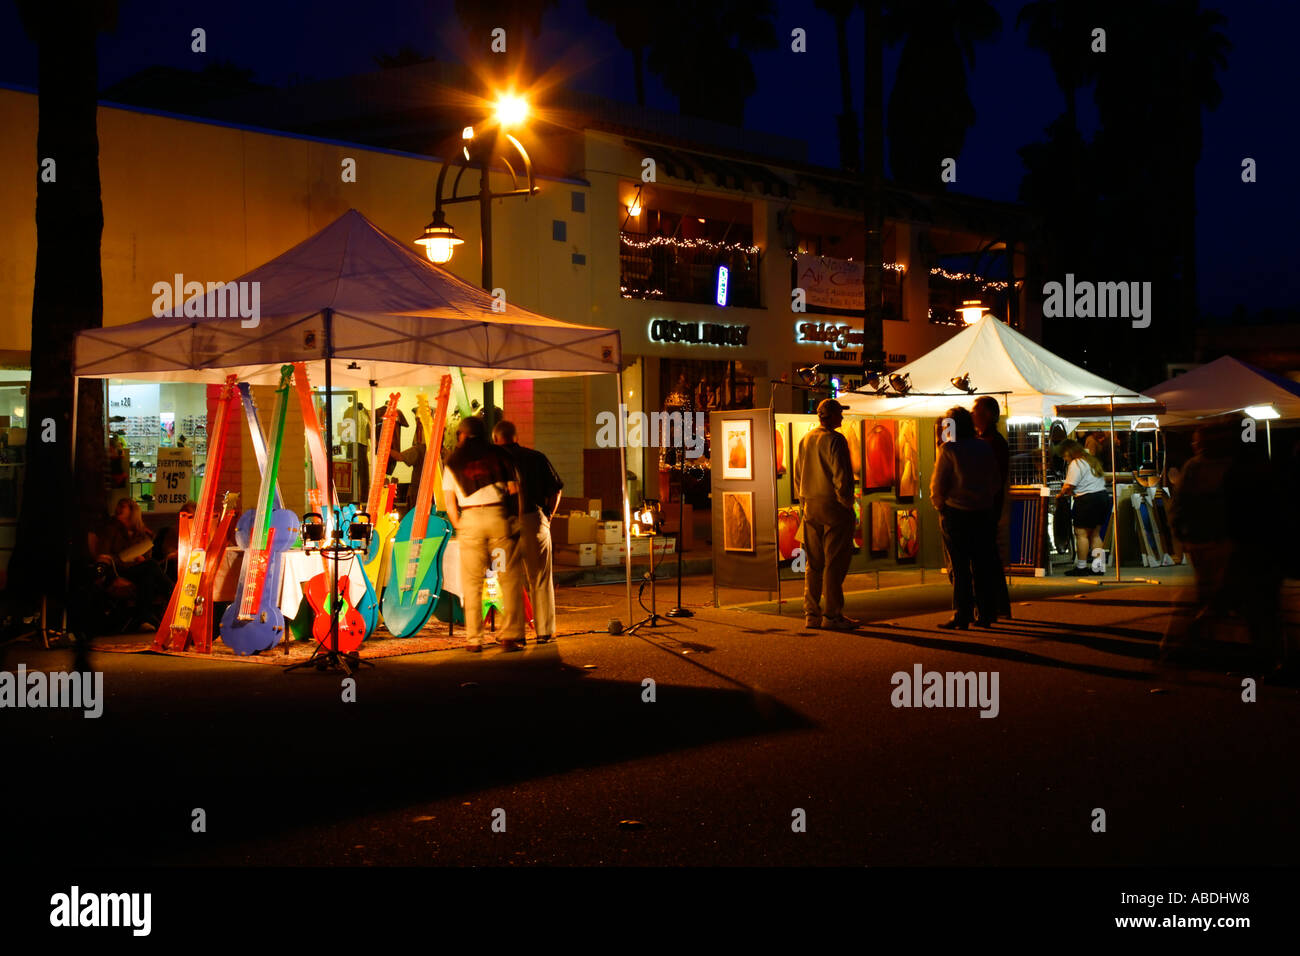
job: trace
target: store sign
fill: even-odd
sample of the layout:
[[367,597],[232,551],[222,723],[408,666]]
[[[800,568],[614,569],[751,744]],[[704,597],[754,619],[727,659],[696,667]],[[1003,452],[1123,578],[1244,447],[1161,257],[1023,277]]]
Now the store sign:
[[795,342],[801,344],[828,345],[842,352],[852,346],[863,346],[865,334],[862,329],[846,324],[802,321],[795,324]]
[[718,306],[725,307],[728,301],[728,285],[729,271],[726,266],[719,266],[717,270],[716,285],[716,295],[715,300]]
[[155,502],[154,511],[177,513],[190,497],[193,467],[192,458],[192,449],[185,447],[160,447],[158,451],[157,468],[157,478],[154,491]]
[[682,323],[665,319],[652,319],[649,325],[649,337],[651,341],[659,343],[679,343],[697,345],[724,346],[748,346],[749,326],[731,326],[712,323]]
[[827,361],[847,362],[856,363],[858,358],[858,353],[855,351],[844,351],[828,350],[823,352],[823,359]]
[[796,264],[798,281],[797,285],[805,291],[806,303],[809,307],[839,309],[861,311],[864,306],[863,262],[799,253]]

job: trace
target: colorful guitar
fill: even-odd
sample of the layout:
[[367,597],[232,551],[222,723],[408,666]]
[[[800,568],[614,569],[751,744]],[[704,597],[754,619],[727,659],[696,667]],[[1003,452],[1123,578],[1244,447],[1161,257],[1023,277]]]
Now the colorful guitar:
[[382,478],[390,458],[397,424],[399,393],[391,393],[383,418],[383,423],[376,456],[376,480],[372,481],[367,508],[372,525],[372,532],[368,548],[364,558],[364,570],[376,591],[382,591],[385,582],[383,571],[387,568],[386,560],[398,523],[398,517],[391,507],[397,486],[395,482],[385,483]]
[[256,507],[242,517],[237,532],[239,543],[244,549],[244,567],[235,597],[222,619],[221,639],[240,656],[255,653],[274,647],[284,634],[285,620],[278,605],[284,563],[283,555],[291,546],[300,523],[296,515],[286,509],[275,508],[275,490],[283,446],[288,394],[293,366],[283,365],[271,422],[268,463],[263,472]]
[[[325,620],[325,634],[329,634],[332,617],[328,596],[333,593],[339,597],[341,609],[349,609],[340,614],[340,646],[353,643],[352,636],[344,638],[343,631],[346,616],[349,628],[354,622],[350,614],[360,613],[362,641],[370,635],[378,624],[379,604],[373,587],[360,561],[353,555],[347,555],[352,568],[348,575],[341,575],[331,589],[325,577],[333,578],[337,565],[332,556],[321,574],[308,581],[303,590],[317,616],[312,635],[319,634],[318,622],[322,616]],[[334,541],[332,533],[340,517],[336,493],[332,502],[326,503],[324,498],[329,462],[325,443],[304,363],[296,363],[294,378],[301,408],[314,477],[310,498],[314,509],[324,517],[326,543]],[[350,577],[358,574],[364,584],[365,593],[353,609],[349,601]],[[356,646],[349,647],[348,654],[361,643],[356,640]],[[321,600],[313,600],[314,594]]]
[[[383,593],[383,617],[388,630],[396,637],[407,637],[417,632],[424,626],[440,595],[442,572],[442,555],[452,530],[450,523],[432,510],[435,475],[439,461],[438,446],[428,442],[423,463],[416,505],[403,518],[393,539],[388,583]],[[421,394],[417,413],[427,441],[434,432],[426,397]],[[443,376],[438,399],[438,419],[445,419],[451,384],[450,376]]]
[[[256,404],[249,383],[243,382],[238,385],[244,412],[260,474],[265,472],[267,465],[266,439],[259,421]],[[274,487],[274,508],[283,508],[283,499],[277,482]]]
[[188,520],[182,515],[178,529],[178,569],[185,569],[180,573],[169,604],[154,638],[153,648],[184,651],[192,641],[198,650],[210,654],[212,638],[211,593],[215,562],[208,559],[218,557],[229,528],[225,510],[214,526],[213,519],[223,456],[229,407],[237,376],[229,374],[219,396],[204,477],[196,510]]
[[[315,613],[312,625],[312,636],[324,649],[350,654],[358,649],[368,634],[364,618],[350,602],[350,577],[345,574],[338,576],[336,588],[331,589],[329,585],[335,576],[334,570],[337,566],[332,555],[323,548],[316,552],[322,557],[323,572],[315,575],[303,585],[304,596]],[[333,612],[331,591],[339,597],[340,605],[337,615]],[[356,559],[350,554],[343,561],[352,562]],[[337,617],[337,629],[333,624]]]

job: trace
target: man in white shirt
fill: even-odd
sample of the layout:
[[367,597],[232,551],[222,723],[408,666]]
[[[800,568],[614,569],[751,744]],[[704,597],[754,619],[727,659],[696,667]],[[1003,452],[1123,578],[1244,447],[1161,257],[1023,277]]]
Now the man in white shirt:
[[460,558],[461,595],[470,652],[481,652],[483,627],[482,595],[484,578],[489,567],[496,571],[502,615],[500,642],[504,651],[523,650],[525,639],[519,549],[519,486],[515,467],[506,452],[488,441],[484,420],[473,416],[462,420],[457,431],[458,446],[447,459],[443,480],[448,516],[456,532]]

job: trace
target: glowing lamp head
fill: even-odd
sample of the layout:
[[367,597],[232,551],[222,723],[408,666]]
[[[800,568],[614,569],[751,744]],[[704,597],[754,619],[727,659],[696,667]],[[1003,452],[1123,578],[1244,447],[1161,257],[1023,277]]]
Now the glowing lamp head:
[[1280,413],[1271,405],[1252,405],[1243,409],[1246,415],[1257,420],[1273,420],[1281,418]]
[[505,94],[498,98],[495,107],[495,116],[497,121],[502,128],[507,128],[517,126],[524,122],[528,115],[529,109],[527,102],[523,98],[513,94]]
[[627,207],[629,216],[636,217],[640,215],[642,211],[642,207],[639,198],[634,198]]
[[978,321],[984,313],[984,306],[982,301],[978,299],[968,299],[963,301],[962,307],[958,310],[961,314],[965,325],[971,325]]
[[444,214],[441,210],[436,210],[432,221],[425,229],[423,234],[415,240],[416,244],[424,246],[427,258],[435,264],[444,264],[452,258],[455,246],[464,242],[446,222]]

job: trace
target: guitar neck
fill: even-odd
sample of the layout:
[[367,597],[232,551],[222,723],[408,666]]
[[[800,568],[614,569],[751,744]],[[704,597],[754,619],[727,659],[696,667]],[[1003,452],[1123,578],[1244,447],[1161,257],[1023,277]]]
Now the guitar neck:
[[[302,411],[307,441],[311,456],[315,487],[317,491],[317,510],[321,512],[326,524],[326,537],[328,540],[334,527],[334,516],[332,508],[327,507],[324,490],[328,481],[329,460],[307,373],[305,363],[294,363],[294,381]],[[337,491],[332,504],[337,505]]]
[[245,568],[241,617],[254,614],[260,602],[261,586],[267,570],[266,551],[270,543],[272,518],[274,507],[274,493],[283,446],[283,438],[287,411],[288,391],[287,373],[284,373],[277,394],[272,420],[272,432],[274,437],[267,467],[264,471],[259,492],[256,518],[248,552],[245,556]]
[[[396,427],[397,405],[399,394],[392,394],[384,417],[382,430],[375,460],[377,473],[386,474]],[[367,507],[373,521],[382,505],[385,485],[383,481],[375,481],[372,477],[372,485]]]
[[217,488],[220,478],[229,408],[236,377],[230,374],[227,378],[218,401],[213,431],[209,436],[209,449],[205,464],[205,472],[197,507],[190,530],[190,544],[192,548],[200,549],[206,546],[212,525],[212,514],[215,508]]

